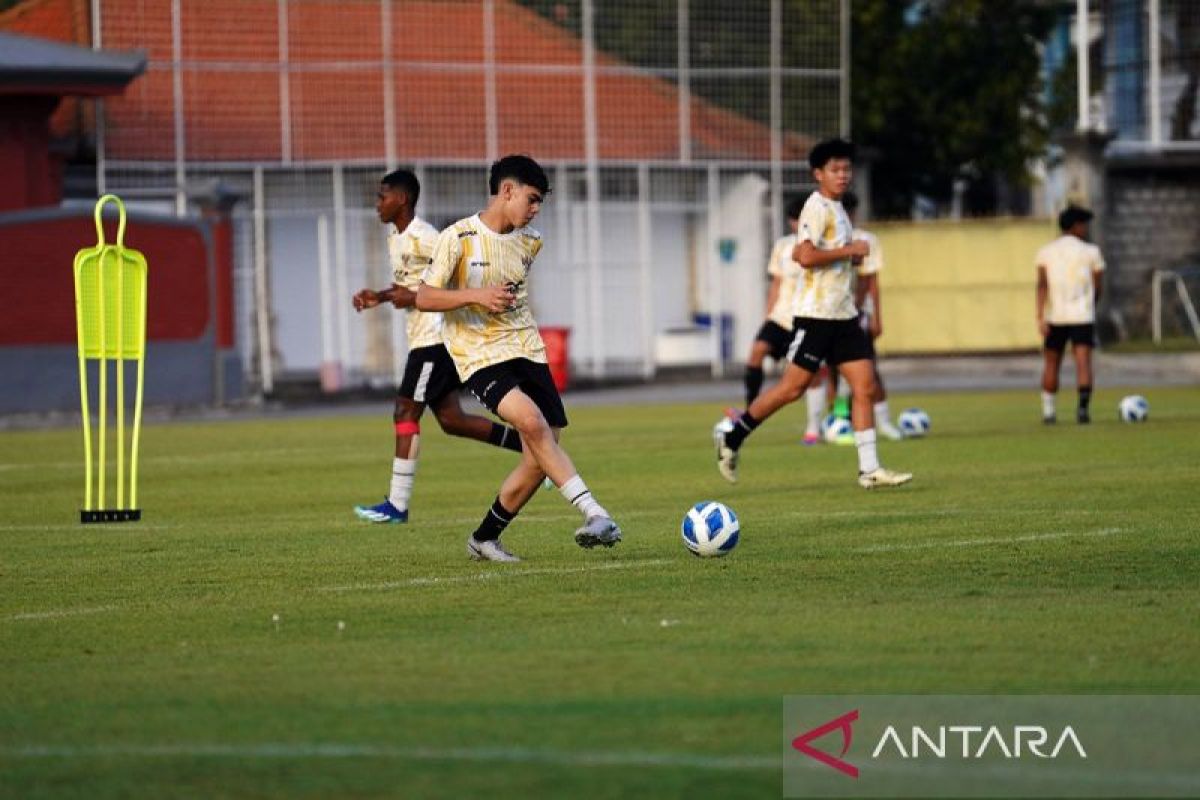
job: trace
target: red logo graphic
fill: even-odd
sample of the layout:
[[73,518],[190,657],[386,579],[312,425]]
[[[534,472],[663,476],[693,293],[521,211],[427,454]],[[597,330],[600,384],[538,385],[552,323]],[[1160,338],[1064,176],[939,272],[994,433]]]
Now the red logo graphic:
[[[854,778],[859,776],[858,768],[842,759],[850,747],[853,735],[852,724],[858,720],[859,713],[856,709],[808,731],[793,739],[791,746],[803,754]],[[842,731],[843,746],[840,754],[836,757],[810,746],[810,742],[838,729]]]

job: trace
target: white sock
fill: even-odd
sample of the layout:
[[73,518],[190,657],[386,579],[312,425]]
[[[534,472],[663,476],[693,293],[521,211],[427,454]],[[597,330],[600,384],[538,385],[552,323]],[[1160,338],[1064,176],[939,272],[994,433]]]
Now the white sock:
[[874,412],[876,425],[881,426],[891,426],[892,424],[890,417],[890,413],[887,399],[874,404]]
[[858,456],[860,473],[870,473],[880,468],[876,446],[876,431],[872,428],[862,431],[856,431],[854,435]]
[[806,433],[818,434],[820,430],[820,424],[825,408],[824,387],[811,387],[806,391],[807,419]]
[[408,459],[394,458],[390,490],[388,498],[392,505],[399,510],[407,510],[413,487],[417,465],[417,459]]
[[1055,394],[1050,392],[1043,391],[1041,394],[1042,400],[1042,412],[1044,417],[1055,416]]
[[847,380],[843,379],[838,384],[836,393],[838,397],[850,399],[851,395],[851,388]]
[[610,517],[608,513],[593,497],[590,491],[582,480],[579,475],[575,475],[563,484],[559,489],[562,495],[577,508],[581,511],[585,519],[597,516]]

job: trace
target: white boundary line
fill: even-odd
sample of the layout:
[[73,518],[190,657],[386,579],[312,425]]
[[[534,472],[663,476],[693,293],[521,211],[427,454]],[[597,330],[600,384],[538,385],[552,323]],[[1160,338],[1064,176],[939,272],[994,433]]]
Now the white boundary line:
[[443,748],[327,743],[273,743],[230,745],[196,743],[164,745],[27,746],[0,748],[0,758],[19,758],[158,757],[188,757],[308,759],[376,758],[401,760],[485,762],[582,766],[684,767],[717,770],[778,770],[781,766],[781,757],[753,755],[709,756],[675,753],[649,753],[606,751],[591,752],[550,750],[518,747]]
[[20,621],[52,619],[73,616],[77,616],[106,613],[112,611],[118,610],[119,606],[113,605],[100,606],[71,609],[51,610],[36,612],[29,612],[14,614],[5,618],[6,621]]
[[903,544],[879,545],[856,548],[851,551],[857,553],[876,553],[905,551],[909,550],[1000,545],[1054,540],[1073,537],[1085,538],[1106,537],[1124,532],[1123,528],[1113,527],[1090,531],[1046,533],[1009,537],[1000,537],[944,541],[929,541]]
[[382,583],[316,587],[316,591],[325,592],[382,591],[405,588],[481,582],[529,576],[554,575],[562,575],[666,565],[671,562],[667,559],[644,559],[633,561],[618,561],[586,566],[513,570],[504,568],[483,572],[461,575],[418,577]]

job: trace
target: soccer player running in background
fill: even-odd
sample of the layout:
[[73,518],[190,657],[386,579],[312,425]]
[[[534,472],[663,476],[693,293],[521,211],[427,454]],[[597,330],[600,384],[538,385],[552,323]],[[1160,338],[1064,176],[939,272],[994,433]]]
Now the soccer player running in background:
[[[785,210],[789,232],[777,240],[772,249],[767,268],[771,281],[768,291],[767,317],[757,333],[747,360],[744,379],[747,408],[760,393],[765,377],[763,362],[768,355],[777,362],[783,359],[791,342],[793,321],[792,306],[794,294],[802,269],[793,259],[799,216],[804,203],[803,198],[796,198],[788,203]],[[820,442],[820,421],[823,409],[820,393],[813,392],[810,396],[808,420],[804,440],[805,445]],[[731,408],[726,414],[732,421],[741,414]]]
[[518,452],[522,451],[518,432],[480,416],[463,413],[458,392],[462,384],[442,341],[442,315],[413,308],[419,281],[430,262],[439,231],[414,214],[421,188],[417,177],[408,170],[397,170],[382,177],[375,206],[380,221],[388,226],[388,248],[393,280],[392,286],[383,290],[362,289],[352,297],[356,312],[389,302],[397,309],[409,309],[407,317],[408,357],[394,407],[395,449],[389,493],[381,504],[355,507],[356,516],[371,523],[407,523],[419,452],[420,420],[427,405],[431,406],[444,433],[471,438]]
[[510,154],[492,164],[489,176],[490,201],[482,212],[454,223],[440,234],[432,261],[417,292],[418,309],[444,312],[444,341],[463,381],[484,406],[517,429],[524,447],[521,461],[503,482],[493,504],[467,542],[467,552],[473,559],[511,562],[520,560],[501,545],[499,538],[547,475],[584,517],[584,524],[575,531],[575,540],[580,547],[612,546],[622,539],[620,530],[607,511],[595,500],[558,441],[561,429],[569,423],[550,373],[543,343],[530,309],[527,282],[531,268],[543,244],[541,234],[529,227],[550,189],[546,173],[531,157]]
[[1042,416],[1044,424],[1056,423],[1055,397],[1059,386],[1059,374],[1066,343],[1071,342],[1076,369],[1078,397],[1076,420],[1082,425],[1090,422],[1089,405],[1093,387],[1092,353],[1095,337],[1095,309],[1101,295],[1104,263],[1100,249],[1088,241],[1089,225],[1094,214],[1086,209],[1071,205],[1059,215],[1058,223],[1063,235],[1040,249],[1036,256],[1037,274],[1037,321],[1044,343],[1044,366],[1042,378]]
[[807,199],[800,217],[794,259],[805,269],[794,299],[794,335],[787,354],[790,360],[780,381],[758,397],[728,432],[714,429],[719,473],[730,482],[736,482],[738,451],[748,436],[764,421],[782,407],[798,399],[807,390],[823,361],[837,369],[850,385],[852,396],[852,417],[859,460],[859,484],[864,488],[899,485],[910,481],[913,475],[884,469],[878,461],[872,397],[875,392],[870,343],[859,322],[853,294],[854,259],[866,257],[870,251],[868,242],[852,240],[852,225],[840,202],[852,179],[854,146],[843,139],[830,139],[815,145],[808,160],[818,189]]

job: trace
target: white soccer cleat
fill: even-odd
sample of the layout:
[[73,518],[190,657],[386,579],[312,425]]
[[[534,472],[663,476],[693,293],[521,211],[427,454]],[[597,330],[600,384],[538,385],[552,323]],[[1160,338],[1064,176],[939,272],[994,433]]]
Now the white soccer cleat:
[[737,483],[737,470],[738,452],[725,445],[725,435],[732,427],[724,428],[722,424],[728,420],[723,420],[713,428],[713,439],[717,454],[717,460],[718,470],[722,477],[731,483]]
[[472,535],[468,537],[466,546],[468,554],[473,560],[501,562],[521,562],[520,558],[504,549],[498,540],[476,541]]
[[881,423],[877,425],[878,432],[885,438],[893,441],[897,441],[904,438],[903,432],[890,423]]
[[910,482],[914,476],[910,473],[897,472],[881,467],[869,473],[860,473],[858,479],[859,485],[866,489],[884,486],[898,486]]
[[608,517],[600,516],[588,517],[585,524],[575,531],[575,541],[581,548],[590,549],[598,545],[606,547],[611,547],[621,541],[621,532],[615,521]]

